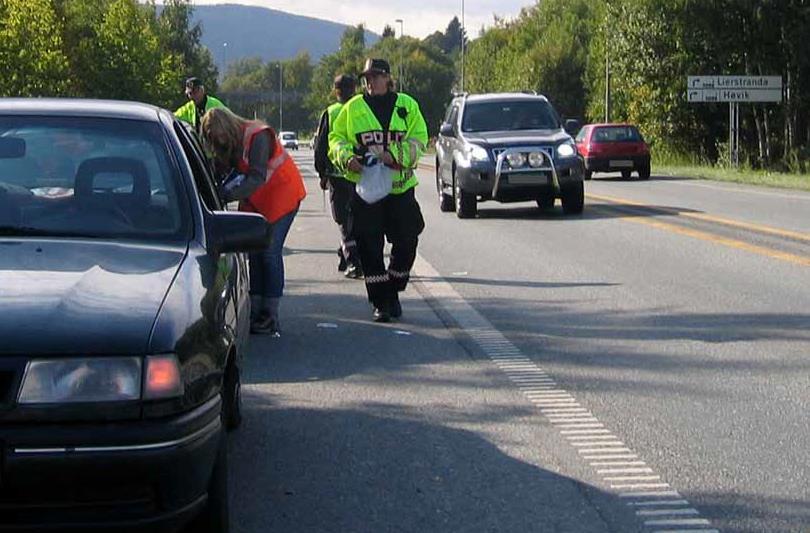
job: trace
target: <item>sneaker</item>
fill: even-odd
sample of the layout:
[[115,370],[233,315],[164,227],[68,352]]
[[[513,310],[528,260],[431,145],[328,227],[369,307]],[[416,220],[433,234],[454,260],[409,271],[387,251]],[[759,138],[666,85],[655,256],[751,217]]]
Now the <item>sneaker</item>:
[[394,297],[391,304],[390,315],[393,318],[400,318],[402,315],[402,308],[399,300],[398,293],[395,293]]
[[388,310],[375,306],[373,310],[373,318],[374,322],[385,323],[390,322],[390,315]]
[[267,314],[261,314],[256,320],[252,321],[250,329],[252,334],[256,334],[269,335],[273,337],[280,337],[280,327],[277,319],[271,317]]
[[351,279],[362,279],[364,276],[362,269],[359,265],[350,265],[346,270],[344,274],[345,277]]

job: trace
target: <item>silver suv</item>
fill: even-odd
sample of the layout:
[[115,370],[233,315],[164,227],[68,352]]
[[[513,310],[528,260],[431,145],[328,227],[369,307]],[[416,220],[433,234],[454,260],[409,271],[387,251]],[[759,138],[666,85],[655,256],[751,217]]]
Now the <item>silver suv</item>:
[[471,218],[477,215],[477,202],[491,200],[502,202],[535,201],[541,209],[552,208],[559,197],[565,214],[580,214],[584,207],[583,164],[570,133],[575,133],[581,125],[575,120],[562,121],[548,100],[542,95],[518,93],[494,93],[490,94],[456,96],[450,103],[436,145],[436,181],[441,211],[455,211],[459,218]]

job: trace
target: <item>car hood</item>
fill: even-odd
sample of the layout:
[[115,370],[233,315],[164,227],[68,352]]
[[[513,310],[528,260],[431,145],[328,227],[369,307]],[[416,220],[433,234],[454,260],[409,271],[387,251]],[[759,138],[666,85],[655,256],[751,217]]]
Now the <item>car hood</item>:
[[471,142],[479,144],[486,144],[492,147],[508,146],[547,144],[557,144],[572,138],[564,131],[557,129],[553,130],[526,130],[465,133],[466,138]]
[[186,253],[186,246],[161,247],[102,242],[54,240],[0,240],[0,354],[33,355],[62,354],[107,354],[111,355],[144,354],[154,322],[165,296]]

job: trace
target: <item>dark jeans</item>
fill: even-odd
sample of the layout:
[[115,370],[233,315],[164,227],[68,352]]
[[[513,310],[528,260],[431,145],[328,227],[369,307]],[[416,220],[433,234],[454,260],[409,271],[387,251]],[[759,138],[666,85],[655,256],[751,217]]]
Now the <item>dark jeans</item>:
[[[369,301],[377,307],[387,307],[399,291],[405,290],[410,276],[410,272],[416,257],[419,236],[424,228],[424,219],[412,188],[404,193],[399,195],[391,194],[374,204],[367,204],[355,193],[352,198],[350,218],[350,224],[357,241],[360,258],[364,274]],[[384,254],[385,238],[392,244],[389,265],[385,265]]]
[[298,209],[284,216],[273,224],[271,243],[263,251],[249,254],[250,282],[250,295],[278,298],[282,296],[285,278],[282,252],[283,246]]

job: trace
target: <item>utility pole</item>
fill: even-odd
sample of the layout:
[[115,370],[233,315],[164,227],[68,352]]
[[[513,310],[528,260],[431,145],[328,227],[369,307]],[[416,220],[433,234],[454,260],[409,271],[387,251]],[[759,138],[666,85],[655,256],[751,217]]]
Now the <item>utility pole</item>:
[[278,127],[280,133],[283,129],[283,68],[282,63],[280,60],[278,65],[279,69],[279,129]]
[[466,35],[465,22],[465,4],[464,0],[461,0],[461,48],[460,52],[461,66],[461,77],[460,88],[462,93],[464,92],[465,82],[465,39]]
[[222,78],[224,79],[226,74],[227,68],[227,48],[228,44],[227,42],[223,42],[222,47],[223,51],[222,72]]
[[403,64],[404,58],[403,48],[404,34],[404,24],[403,19],[396,19],[395,22],[400,24],[400,41],[399,46],[400,52],[398,90],[403,92],[404,88],[404,68]]
[[610,122],[611,109],[610,86],[611,81],[610,78],[610,72],[609,51],[606,45],[605,52],[605,122],[608,123]]

